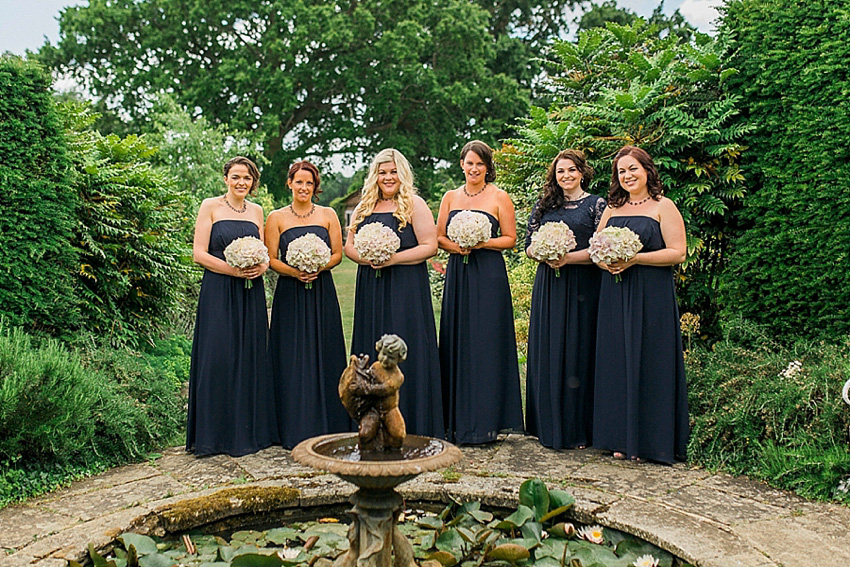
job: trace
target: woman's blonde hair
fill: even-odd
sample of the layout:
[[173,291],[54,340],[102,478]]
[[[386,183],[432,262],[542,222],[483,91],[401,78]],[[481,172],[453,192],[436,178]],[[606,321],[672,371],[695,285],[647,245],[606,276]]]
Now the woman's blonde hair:
[[399,228],[403,228],[412,220],[413,206],[413,198],[416,194],[413,174],[409,162],[399,151],[392,148],[386,148],[378,153],[372,160],[367,177],[362,188],[360,201],[353,213],[351,223],[347,230],[354,231],[363,220],[372,213],[381,195],[380,189],[378,185],[378,171],[381,164],[394,161],[400,182],[400,187],[393,198],[397,204],[397,208],[393,215],[399,222]]

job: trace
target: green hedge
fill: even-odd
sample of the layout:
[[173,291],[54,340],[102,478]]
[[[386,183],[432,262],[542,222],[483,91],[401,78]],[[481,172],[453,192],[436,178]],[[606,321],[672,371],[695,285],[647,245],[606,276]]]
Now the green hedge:
[[0,305],[7,322],[50,334],[60,334],[79,323],[79,314],[75,299],[73,275],[78,268],[73,237],[78,196],[69,189],[72,170],[61,122],[51,95],[51,80],[49,74],[37,65],[13,56],[0,56],[0,185],[2,214],[0,220]]
[[841,345],[818,342],[799,342],[785,348],[777,342],[769,328],[736,318],[724,324],[724,338],[708,349],[699,345],[687,353],[690,413],[692,428],[688,459],[693,463],[738,474],[751,475],[781,488],[794,490],[805,496],[824,499],[835,498],[850,502],[850,494],[837,490],[840,482],[850,478],[850,410],[841,398],[842,387],[850,375],[850,337],[845,337]]
[[845,2],[781,0],[731,0],[725,8],[721,30],[731,49],[730,64],[740,72],[730,79],[731,88],[743,96],[741,104],[756,130],[748,136],[744,167],[752,195],[746,199],[741,217],[744,233],[735,243],[735,251],[723,285],[727,310],[767,325],[776,336],[839,339],[850,332],[850,286],[846,277],[850,263],[850,185],[850,143],[850,108],[847,104],[850,80],[847,70],[850,59],[850,23]]
[[152,450],[181,440],[185,417],[180,389],[189,365],[188,342],[184,339],[159,344],[160,352],[145,355],[127,349],[93,348],[71,351],[53,338],[38,342],[18,328],[0,327],[0,479],[0,504],[52,487],[53,482],[140,458]]

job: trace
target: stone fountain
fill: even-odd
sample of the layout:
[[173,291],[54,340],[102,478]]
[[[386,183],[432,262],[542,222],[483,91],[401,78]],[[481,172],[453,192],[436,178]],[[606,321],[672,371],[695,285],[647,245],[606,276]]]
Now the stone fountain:
[[339,393],[343,405],[359,426],[358,432],[326,435],[305,440],[292,449],[292,457],[298,462],[333,474],[359,487],[350,500],[354,508],[348,512],[353,520],[348,532],[349,550],[335,561],[335,567],[414,567],[412,547],[396,526],[402,507],[403,499],[394,488],[424,472],[445,468],[461,459],[459,448],[443,440],[406,434],[404,419],[398,408],[399,390],[405,378],[397,366],[406,358],[407,346],[397,335],[385,335],[376,343],[377,359],[370,367],[368,355],[352,355],[348,366],[340,378]]

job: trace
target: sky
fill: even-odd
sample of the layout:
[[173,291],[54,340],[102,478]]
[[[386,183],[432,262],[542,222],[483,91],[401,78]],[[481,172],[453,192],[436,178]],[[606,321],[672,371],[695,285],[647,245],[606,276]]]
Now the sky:
[[[58,39],[59,29],[57,20],[60,10],[64,7],[76,5],[86,5],[88,1],[60,0],[0,0],[0,53],[8,51],[22,56],[27,49],[35,51],[45,43],[45,38],[55,44]],[[722,4],[722,0],[665,0],[664,11],[669,14],[678,9],[688,21],[702,31],[709,33],[713,30],[712,21],[717,17],[716,6]],[[618,0],[618,4],[644,16],[650,15],[660,0]],[[604,0],[596,0],[600,3]]]

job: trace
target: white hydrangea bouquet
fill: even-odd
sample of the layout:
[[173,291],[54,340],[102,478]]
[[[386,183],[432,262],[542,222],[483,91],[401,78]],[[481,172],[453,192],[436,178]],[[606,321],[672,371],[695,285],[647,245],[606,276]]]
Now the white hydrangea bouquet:
[[[313,233],[307,233],[295,239],[288,245],[285,258],[286,263],[299,270],[310,273],[317,272],[329,263],[331,258],[331,249],[319,236]],[[312,282],[305,282],[305,289],[312,289]]]
[[[589,242],[589,252],[591,260],[595,263],[604,263],[608,264],[618,260],[627,261],[634,257],[643,247],[638,235],[626,227],[617,227],[609,226],[599,231],[592,236]],[[619,282],[622,278],[620,274],[615,274],[615,281]]]
[[[546,223],[531,235],[531,243],[529,249],[529,255],[534,259],[541,262],[555,260],[559,259],[565,254],[575,249],[577,243],[573,232],[565,222],[561,221]],[[560,277],[560,272],[559,268],[555,268],[556,277]]]
[[[401,242],[396,232],[389,227],[381,223],[373,222],[360,227],[355,234],[353,243],[355,249],[363,260],[372,264],[381,264],[387,261],[399,249]],[[381,277],[380,269],[376,269],[376,277]]]
[[[231,266],[243,269],[248,268],[263,263],[270,262],[267,248],[260,239],[252,236],[246,236],[232,240],[224,250],[225,261]],[[245,288],[251,288],[253,282],[249,279],[245,279]]]
[[[457,244],[462,248],[471,248],[482,242],[486,241],[490,238],[491,232],[491,225],[489,219],[483,213],[467,210],[463,210],[456,214],[452,219],[447,228],[447,237]],[[463,262],[468,263],[469,255],[463,255]]]

